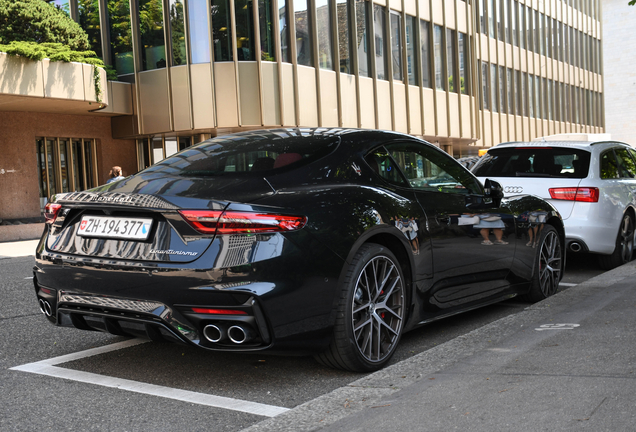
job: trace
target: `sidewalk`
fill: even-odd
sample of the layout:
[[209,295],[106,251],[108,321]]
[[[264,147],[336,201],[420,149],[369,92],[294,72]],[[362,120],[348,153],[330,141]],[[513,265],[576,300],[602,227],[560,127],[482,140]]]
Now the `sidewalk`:
[[4,258],[13,257],[34,256],[37,245],[38,245],[39,239],[37,240],[31,240],[11,242],[0,242],[0,259]]
[[375,373],[277,416],[245,429],[250,432],[281,431],[378,431],[382,430],[413,431],[559,431],[563,430],[620,431],[636,431],[636,291],[635,287],[636,263],[629,263],[529,307],[522,312],[502,319]]

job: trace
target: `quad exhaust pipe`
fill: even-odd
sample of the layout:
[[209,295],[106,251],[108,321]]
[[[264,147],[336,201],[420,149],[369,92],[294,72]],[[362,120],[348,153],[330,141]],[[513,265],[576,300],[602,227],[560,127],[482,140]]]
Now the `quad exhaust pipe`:
[[50,304],[47,300],[41,299],[39,299],[39,306],[42,313],[49,317],[51,317],[52,313],[52,309]]
[[248,342],[254,338],[254,334],[251,329],[238,325],[233,325],[226,329],[225,327],[219,324],[209,324],[204,327],[203,332],[204,337],[210,342],[215,343],[221,342],[228,339],[235,344],[241,344]]

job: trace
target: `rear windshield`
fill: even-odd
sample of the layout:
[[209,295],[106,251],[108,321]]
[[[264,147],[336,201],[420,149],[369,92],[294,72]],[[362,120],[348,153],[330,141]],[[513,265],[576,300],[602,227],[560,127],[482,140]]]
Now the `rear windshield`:
[[301,167],[330,153],[336,149],[341,139],[337,136],[304,134],[299,131],[270,132],[266,131],[259,133],[246,133],[214,138],[188,148],[146,169],[145,173],[155,172],[186,177],[195,176],[238,176],[261,175],[291,168]]
[[590,160],[590,153],[586,150],[566,148],[508,148],[504,149],[491,149],[473,169],[473,173],[479,177],[545,177],[568,178],[586,178],[588,173]]

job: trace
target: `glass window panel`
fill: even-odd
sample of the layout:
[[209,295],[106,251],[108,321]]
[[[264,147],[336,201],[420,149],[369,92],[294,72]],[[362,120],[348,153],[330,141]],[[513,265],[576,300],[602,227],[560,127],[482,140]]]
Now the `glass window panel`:
[[509,67],[506,71],[506,88],[508,104],[507,103],[508,111],[511,115],[515,113],[515,106],[513,98],[513,71]]
[[443,37],[443,31],[442,26],[434,25],[434,54],[435,76],[436,89],[442,90],[446,89],[445,81],[443,72],[444,64],[445,58],[444,60]]
[[214,61],[218,62],[229,61],[233,61],[233,55],[231,43],[232,37],[232,30],[230,21],[229,0],[211,0],[212,29],[214,53]]
[[237,59],[240,61],[255,61],[255,46],[253,14],[253,5],[252,0],[235,0],[235,14],[236,32],[235,39],[237,51]]
[[515,0],[515,4],[517,4],[519,17],[518,25],[519,31],[519,47],[525,49],[526,47],[526,22],[525,13],[526,9],[524,5],[518,4]]
[[165,138],[165,157],[169,157],[179,151],[178,140],[177,138]]
[[152,139],[152,159],[151,163],[154,164],[164,159],[165,158],[162,139],[161,137],[155,137],[153,138]]
[[548,107],[547,86],[547,80],[546,78],[542,78],[542,85],[541,89],[542,91],[541,93],[543,101],[542,108],[542,118],[544,119],[548,119]]
[[506,0],[496,0],[496,12],[495,14],[497,22],[497,38],[501,41],[505,41],[505,15],[504,11],[505,5]]
[[87,189],[84,177],[84,168],[82,150],[82,144],[81,140],[72,140],[72,160],[74,177],[74,181],[75,187],[74,191],[81,191]]
[[[553,105],[553,81],[551,80],[547,80],[546,95],[548,114],[548,119],[550,120],[554,120]],[[544,83],[545,85],[545,80]]]
[[368,54],[368,31],[367,33],[368,25],[368,8],[370,3],[364,0],[356,0],[356,39],[357,43],[356,47],[358,58],[359,75],[363,77],[369,77],[371,69],[370,64],[371,58]]
[[529,113],[529,117],[533,118],[535,117],[535,113],[534,106],[535,108],[534,99],[534,79],[532,75],[528,75],[528,101]]
[[480,18],[479,24],[480,26],[480,32],[486,35],[488,34],[488,25],[487,21],[488,11],[488,0],[479,0],[481,4],[481,7],[479,8]]
[[56,168],[57,164],[57,155],[55,151],[56,140],[46,139],[46,152],[48,171],[48,183],[49,197],[59,192],[56,185],[57,172]]
[[108,0],[109,23],[110,27],[111,57],[118,75],[121,75],[134,73],[134,64],[132,52],[132,45],[131,22],[129,3],[127,1],[113,0]]
[[458,31],[459,61],[459,67],[460,89],[461,94],[468,94],[469,92],[468,86],[469,82],[466,77],[468,61],[468,50],[467,35],[466,35]]
[[210,63],[210,53],[209,36],[208,23],[206,9],[206,0],[188,0],[188,19],[190,38],[190,48],[191,62],[195,64],[200,63]]
[[523,96],[521,88],[522,87],[521,78],[521,73],[518,69],[512,73],[514,73],[514,83],[515,95],[516,103],[515,114],[521,116],[523,115]]
[[533,13],[530,7],[525,8],[526,12],[526,37],[527,49],[532,52],[534,52],[534,36]]
[[163,8],[161,0],[139,0],[139,24],[141,36],[141,52],[142,70],[145,71],[166,67],[166,55],[163,22]]
[[541,78],[538,76],[534,76],[535,82],[535,108],[536,116],[537,118],[541,118],[543,110],[541,104],[540,91],[541,93]]
[[184,18],[185,20],[183,0],[170,0],[169,5],[170,30],[172,50],[171,66],[185,65],[187,61],[186,54],[185,33]]
[[507,87],[506,82],[506,76],[505,67],[499,66],[499,107],[501,113],[507,113],[507,104],[506,91]]
[[313,66],[312,41],[310,23],[308,12],[307,0],[294,0],[294,6],[296,38],[297,63],[300,65],[309,66]]
[[329,0],[316,0],[316,16],[318,39],[318,58],[320,68],[329,70],[333,70],[333,66],[331,20],[331,9],[329,5]]
[[407,60],[407,65],[408,83],[411,85],[417,85],[417,61],[416,52],[417,54],[416,45],[417,42],[416,37],[416,18],[407,14],[405,23],[406,27],[406,38]]
[[102,44],[101,40],[100,21],[98,2],[97,0],[78,0],[78,22],[82,29],[87,33],[92,50],[95,51],[98,57],[103,58]]
[[456,56],[455,31],[447,28],[446,34],[447,56],[447,71],[448,85],[449,91],[453,92],[457,92],[456,83]]
[[377,79],[388,80],[387,72],[388,70],[388,60],[386,50],[387,39],[386,36],[386,8],[380,5],[374,4],[373,7],[375,47],[375,57],[376,73]]
[[98,186],[97,180],[97,176],[94,171],[93,158],[93,140],[83,140],[84,150],[84,158],[83,162],[84,164],[84,170],[86,174],[86,189]]
[[290,39],[289,32],[289,28],[288,5],[287,7],[288,1],[284,0],[280,0],[278,4],[279,5],[278,14],[279,25],[281,44],[281,61],[291,63],[291,50],[289,44]]
[[522,100],[522,108],[523,116],[529,117],[528,108],[528,79],[527,74],[519,72],[521,73],[521,78]]
[[184,150],[186,148],[192,145],[193,139],[193,137],[179,137],[178,140],[178,151]]
[[421,57],[422,79],[422,86],[428,88],[432,88],[431,76],[430,59],[430,43],[429,22],[420,19],[420,35]]
[[392,12],[390,13],[391,35],[391,50],[393,74],[393,80],[403,81],[402,60],[402,51],[401,28],[401,16],[396,13]]
[[497,75],[497,66],[491,63],[491,71],[490,75],[491,83],[490,87],[491,87],[491,109],[494,113],[499,111],[498,97],[497,90],[499,88],[498,84]]
[[347,0],[336,0],[338,33],[339,55],[339,68],[341,72],[352,74],[351,65],[351,58],[349,24],[349,12]]
[[518,46],[518,17],[519,19],[518,10],[518,4],[516,0],[512,0],[509,11],[510,15],[510,21],[512,37],[512,43],[514,46]]
[[261,60],[266,61],[276,61],[274,31],[274,27],[272,12],[272,0],[258,0],[259,25],[261,56]]
[[48,184],[46,172],[46,162],[45,147],[45,143],[43,138],[36,138],[36,146],[38,169],[39,173],[38,178],[39,189],[40,203],[41,209],[46,205],[48,194]]
[[490,96],[489,82],[488,71],[489,73],[488,63],[482,62],[481,74],[482,82],[482,99],[483,109],[490,110]]
[[483,0],[488,2],[488,11],[489,33],[489,37],[494,38],[495,36],[495,18],[494,13],[496,8],[495,7],[495,0]]
[[61,175],[61,192],[69,192],[69,176],[68,161],[69,157],[68,144],[68,140],[60,139],[59,142],[59,160]]

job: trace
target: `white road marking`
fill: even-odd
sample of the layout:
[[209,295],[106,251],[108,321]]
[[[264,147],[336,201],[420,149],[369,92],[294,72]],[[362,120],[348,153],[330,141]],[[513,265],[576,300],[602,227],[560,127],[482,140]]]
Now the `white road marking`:
[[32,275],[31,277],[26,277],[23,279],[28,280],[32,280],[33,279]]
[[175,400],[248,413],[268,417],[273,417],[289,410],[288,408],[281,407],[236,399],[177,389],[91,373],[58,367],[56,365],[117,350],[127,348],[147,342],[148,341],[138,339],[126,341],[40,361],[10,368],[12,370],[27,372],[113,388],[162,397]]
[[578,285],[579,284],[571,283],[560,282],[559,285],[562,286],[570,287]]

